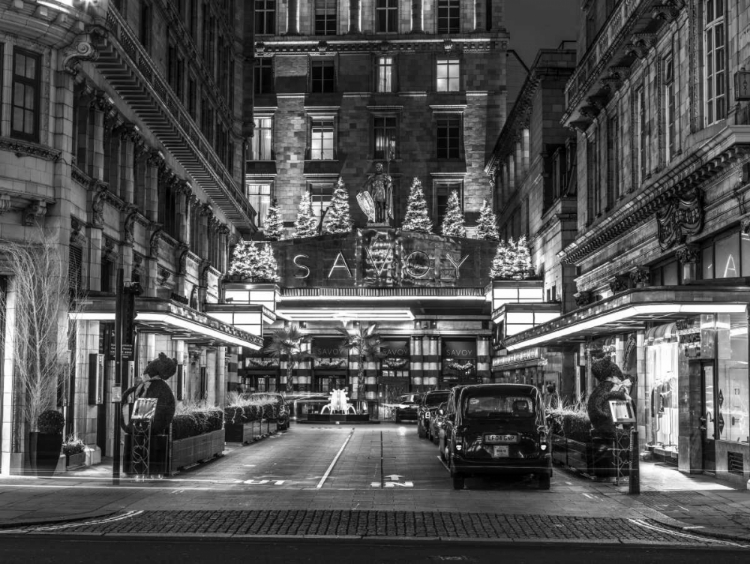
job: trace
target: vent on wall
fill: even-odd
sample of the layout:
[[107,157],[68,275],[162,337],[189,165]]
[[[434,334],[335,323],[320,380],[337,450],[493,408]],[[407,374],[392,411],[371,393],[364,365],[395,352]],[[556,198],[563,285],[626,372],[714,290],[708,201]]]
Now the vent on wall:
[[727,452],[728,462],[728,472],[733,474],[744,475],[744,466],[743,457],[742,453],[732,452]]

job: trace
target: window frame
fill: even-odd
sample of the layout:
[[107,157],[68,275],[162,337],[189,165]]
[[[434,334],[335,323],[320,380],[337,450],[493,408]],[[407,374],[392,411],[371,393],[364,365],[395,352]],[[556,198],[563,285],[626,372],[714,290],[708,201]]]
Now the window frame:
[[[256,161],[275,161],[274,142],[274,115],[255,114],[254,119],[254,133],[251,139],[251,152],[249,160]],[[266,155],[260,133],[264,131],[270,131],[270,139]],[[261,120],[268,123],[262,125]],[[262,126],[267,124],[267,127]]]
[[645,181],[646,175],[646,157],[645,153],[646,143],[646,137],[645,133],[646,125],[646,109],[645,86],[642,84],[635,89],[635,99],[634,110],[635,126],[633,129],[634,137],[635,169],[636,177],[639,186]]
[[[727,115],[727,66],[726,55],[727,51],[726,30],[726,13],[727,7],[724,0],[708,0],[703,3],[704,28],[703,33],[703,78],[704,124],[708,126],[725,119]],[[717,9],[720,5],[722,14],[717,15]],[[721,45],[717,45],[716,38],[721,38]],[[717,61],[722,66],[718,69]],[[709,5],[712,9],[709,15]]]
[[152,43],[153,9],[149,1],[142,1],[141,8],[139,15],[139,41],[148,54],[151,54]]
[[307,180],[307,190],[310,195],[312,210],[318,226],[320,226],[324,210],[324,206],[327,202],[326,210],[330,206],[335,188],[336,178]]
[[[41,78],[42,54],[30,50],[15,46],[13,52],[11,75],[10,128],[10,134],[12,138],[38,143],[40,142],[41,116],[41,95],[42,83]],[[34,106],[31,111],[33,121],[32,132],[27,134],[25,130],[15,130],[15,108],[21,108],[24,113],[30,111],[24,106],[16,106],[16,84],[21,84],[34,90],[33,102]],[[17,56],[21,55],[35,61],[35,75],[32,79],[16,73]],[[26,126],[25,116],[21,126]]]
[[663,99],[664,107],[665,131],[665,161],[668,163],[673,160],[677,152],[676,148],[677,144],[677,126],[676,113],[677,109],[676,94],[674,71],[674,59],[671,53],[664,60],[664,95]]
[[[438,230],[442,225],[445,214],[440,214],[440,208],[447,209],[447,202],[453,189],[457,189],[459,194],[459,199],[462,213],[464,213],[465,181],[464,177],[457,177],[455,178],[441,178],[433,180],[433,185],[431,217],[434,218],[434,224]],[[445,197],[445,206],[441,206],[439,201],[441,197]]]
[[392,55],[380,55],[376,57],[375,64],[375,91],[379,93],[393,93],[395,90],[395,57]]
[[[436,138],[436,160],[449,161],[460,160],[463,155],[463,113],[458,113],[442,112],[435,115],[436,126],[435,130]],[[442,138],[447,140],[444,154],[441,154],[441,128],[449,126],[441,126],[441,122],[455,122],[457,125],[457,147],[451,147],[450,143],[453,138],[451,135],[447,135]],[[454,149],[456,153],[454,157],[453,153]]]
[[[700,243],[700,267],[699,271],[701,280],[729,280],[737,278],[744,278],[750,276],[750,264],[746,265],[743,260],[743,238],[747,241],[746,245],[750,246],[750,234],[746,234],[736,228],[732,228],[721,232],[708,239]],[[732,237],[737,237],[738,261],[736,268],[738,275],[734,277],[716,277],[716,244]],[[706,267],[704,259],[706,251],[710,251],[711,257],[711,262],[712,276],[707,278],[704,271]]]
[[[439,34],[457,34],[461,32],[461,13],[460,0],[437,0],[436,21],[436,32]],[[442,28],[440,22],[445,22]]]
[[[436,78],[435,84],[436,92],[461,92],[461,60],[454,57],[437,57],[435,66]],[[440,67],[444,65],[446,72],[446,78],[440,78]],[[454,68],[456,72],[454,77],[451,72]]]
[[[265,228],[264,222],[267,211],[271,204],[274,191],[274,180],[270,180],[262,178],[247,176],[245,186],[245,194],[250,204],[256,212],[256,223],[259,229]],[[254,186],[267,188],[267,193],[251,193],[250,186]],[[257,206],[252,202],[257,199],[258,204]]]
[[374,23],[376,33],[399,33],[399,4],[398,0],[375,0],[374,7],[375,12]]
[[[309,75],[310,79],[309,92],[319,94],[336,93],[336,66],[334,58],[311,58],[310,63],[310,71]],[[326,76],[326,70],[330,70],[331,77]],[[317,70],[321,76],[315,76]],[[330,90],[326,89],[327,85],[330,86]],[[319,90],[315,88],[320,88]]]
[[275,92],[274,70],[273,59],[274,58],[268,57],[257,58],[254,65],[254,86],[253,90],[255,95],[271,94]]
[[[390,159],[393,160],[397,158],[399,146],[399,116],[393,113],[380,113],[372,116],[372,154],[374,160],[390,160],[388,154],[390,149],[390,144],[380,153],[378,147],[378,132],[380,128],[386,133],[385,138],[388,142],[393,141],[392,152]],[[378,122],[382,120],[382,127],[380,127]]]
[[[255,0],[253,8],[254,10],[254,29],[255,35],[272,35],[276,34],[276,0]],[[263,14],[262,18],[259,14]]]
[[[309,140],[308,149],[308,160],[323,161],[331,161],[336,160],[337,156],[336,145],[337,141],[337,137],[336,133],[337,125],[335,116],[325,115],[327,116],[316,116],[309,116],[308,136]],[[314,148],[313,145],[315,140],[316,130],[323,132],[330,130],[331,136],[331,149],[330,158],[325,158],[326,152],[326,140],[325,136],[321,137],[321,144],[320,148]],[[315,151],[319,151],[319,157],[316,158]]]
[[[314,4],[312,8],[313,14],[313,34],[317,36],[337,35],[338,11],[338,0],[315,0]],[[332,3],[332,12],[331,10]]]

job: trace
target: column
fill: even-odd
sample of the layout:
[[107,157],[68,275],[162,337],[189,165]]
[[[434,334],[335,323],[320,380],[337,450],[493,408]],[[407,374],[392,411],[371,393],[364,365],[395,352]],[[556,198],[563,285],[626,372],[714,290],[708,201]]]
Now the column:
[[88,287],[93,291],[101,291],[101,273],[102,251],[102,230],[98,228],[91,228],[89,231],[89,272]]
[[103,179],[104,151],[104,113],[96,107],[97,101],[97,97],[92,101],[93,121],[93,126],[89,132],[91,144],[91,159],[89,164],[88,173],[93,179]]
[[206,401],[209,406],[217,405],[217,358],[216,349],[206,350],[205,353],[206,382],[207,396]]
[[236,388],[239,383],[238,370],[238,351],[239,347],[226,347],[226,380],[227,384],[232,384],[232,388]]
[[[187,394],[187,385],[189,370],[188,356],[184,340],[180,339],[175,342],[175,357],[178,367],[179,372],[179,366],[182,366],[183,382],[182,397],[185,398],[189,397]],[[175,381],[170,384],[175,396],[176,400],[180,401],[178,394],[178,390],[179,384],[177,380],[178,377],[177,372],[174,377]]]
[[650,398],[646,384],[646,363],[645,330],[639,330],[636,334],[636,374],[637,382],[634,390],[631,390],[631,395],[636,399],[636,414],[639,437],[639,442],[644,445],[649,439],[649,433],[650,429],[647,430],[647,425],[650,409]]
[[287,35],[299,35],[298,16],[298,0],[288,0],[287,29]]
[[[5,316],[5,353],[0,362],[3,362],[3,385],[1,398],[2,404],[2,417],[0,433],[0,475],[5,476],[22,473],[24,455],[21,446],[24,434],[22,430],[23,422],[20,415],[22,406],[17,404],[13,399],[17,397],[16,379],[8,375],[14,374],[14,345],[16,313],[16,297],[13,278],[9,278],[7,288]],[[18,410],[15,417],[13,417],[14,410]]]
[[[312,371],[312,360],[304,360],[306,361],[301,361],[295,371],[293,371],[293,377],[296,373],[297,379],[296,377],[297,382],[294,389],[296,390],[311,391]],[[303,343],[301,348],[304,352],[311,353],[311,343]],[[282,370],[285,374],[285,370],[283,367]]]
[[699,276],[698,269],[700,254],[700,249],[697,245],[687,244],[676,250],[675,253],[682,267],[683,283],[687,283],[697,280]]
[[360,4],[360,0],[350,0],[349,5],[349,33],[360,33],[361,31],[360,23],[361,15]]
[[215,397],[216,405],[222,406],[225,404],[226,394],[226,347],[222,346],[218,346],[216,352],[216,360],[215,364],[216,370],[215,384],[216,386]]
[[423,0],[412,0],[412,33],[424,33],[423,22]]
[[438,363],[440,358],[438,350],[438,336],[425,336],[423,340],[423,349],[424,353],[423,360],[424,373],[423,382],[423,390],[438,388]]
[[411,387],[411,391],[421,390],[423,379],[422,345],[422,336],[414,336],[411,338],[410,349],[410,365]]
[[483,383],[491,383],[490,348],[489,337],[485,336],[477,336],[477,380]]
[[120,174],[121,182],[119,195],[126,203],[135,204],[134,195],[134,173],[133,169],[134,155],[134,145],[133,141],[129,139],[125,133],[121,133],[121,154],[122,158],[120,162],[121,169]]
[[159,193],[158,186],[159,167],[163,161],[153,150],[147,161],[145,177],[145,190],[144,209],[142,211],[148,219],[154,222],[158,221],[158,197]]

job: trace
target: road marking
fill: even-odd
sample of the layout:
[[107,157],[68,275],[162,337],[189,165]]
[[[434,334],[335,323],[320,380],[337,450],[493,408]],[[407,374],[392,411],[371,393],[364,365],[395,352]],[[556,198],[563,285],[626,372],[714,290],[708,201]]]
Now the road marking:
[[329,466],[324,475],[319,482],[316,487],[316,489],[320,489],[333,469],[336,463],[353,434],[356,429],[352,429],[335,457]]
[[262,479],[260,480],[250,479],[243,482],[241,482],[247,485],[264,485],[273,483],[272,485],[280,486],[284,484],[287,480],[278,480]]
[[389,475],[384,477],[387,478],[390,480],[394,481],[398,481],[402,476],[398,475]]
[[394,488],[397,486],[401,487],[412,488],[413,486],[413,482],[408,481],[403,483],[399,482],[386,482],[384,485],[385,488]]
[[438,454],[437,458],[443,466],[448,472],[450,472],[450,468],[448,466],[442,459]]
[[672,535],[678,537],[686,538],[703,542],[743,548],[750,548],[750,545],[745,545],[728,541],[702,536],[688,534],[675,531],[647,523],[643,520],[630,518],[628,521],[640,527],[658,532]]

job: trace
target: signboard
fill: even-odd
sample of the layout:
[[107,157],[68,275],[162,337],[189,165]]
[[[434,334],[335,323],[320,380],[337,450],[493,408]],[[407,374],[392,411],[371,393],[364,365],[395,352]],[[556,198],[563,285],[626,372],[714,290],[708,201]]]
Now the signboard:
[[348,350],[343,346],[344,340],[343,336],[339,338],[315,338],[312,343],[312,352],[316,357],[323,358],[348,358]]
[[140,398],[136,400],[131,416],[131,420],[136,421],[152,421],[154,417],[157,404],[157,398]]
[[464,358],[473,359],[477,357],[476,340],[443,340],[442,345],[443,348],[442,353],[443,358]]
[[121,356],[122,360],[134,360],[133,353],[133,344],[122,343]]
[[627,400],[609,400],[611,415],[613,423],[617,424],[630,423],[636,423],[635,414],[632,406],[632,402]]
[[117,403],[121,402],[122,398],[122,390],[121,386],[114,386],[112,387],[111,398],[111,402],[113,403]]
[[404,358],[410,356],[409,347],[409,339],[404,339],[402,340],[386,340],[382,341],[382,346],[381,351],[387,358]]

